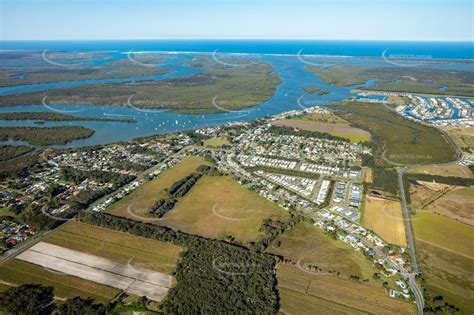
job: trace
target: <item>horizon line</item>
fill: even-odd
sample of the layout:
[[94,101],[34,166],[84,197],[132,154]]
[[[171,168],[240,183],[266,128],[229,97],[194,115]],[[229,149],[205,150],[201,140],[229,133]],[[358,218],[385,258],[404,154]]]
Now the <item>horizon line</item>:
[[474,39],[453,39],[455,40],[447,39],[442,40],[440,39],[338,39],[316,38],[288,38],[284,37],[280,38],[266,37],[194,37],[159,37],[157,38],[101,38],[93,39],[89,38],[79,39],[0,39],[0,42],[15,41],[141,41],[149,41],[172,40],[255,40],[255,41],[259,40],[268,41],[272,40],[277,41],[299,41],[303,40],[310,41],[361,41],[384,42],[453,42],[474,43]]

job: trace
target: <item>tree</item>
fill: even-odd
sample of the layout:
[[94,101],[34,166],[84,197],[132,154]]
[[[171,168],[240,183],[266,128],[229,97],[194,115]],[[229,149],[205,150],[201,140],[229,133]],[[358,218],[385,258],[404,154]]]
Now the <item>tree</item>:
[[103,304],[94,304],[94,300],[91,298],[84,299],[80,297],[75,297],[72,299],[68,299],[60,306],[59,314],[64,315],[80,315],[84,314],[93,315],[106,315],[106,309]]
[[53,300],[54,296],[53,291],[53,287],[46,287],[36,284],[26,284],[20,286],[11,288],[0,294],[0,308],[8,314],[31,315],[36,315],[51,314],[55,307]]

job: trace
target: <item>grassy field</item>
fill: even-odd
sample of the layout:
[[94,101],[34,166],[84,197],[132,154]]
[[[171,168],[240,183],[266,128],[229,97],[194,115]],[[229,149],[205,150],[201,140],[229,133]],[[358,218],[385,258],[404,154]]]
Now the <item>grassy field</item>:
[[418,164],[427,163],[431,164],[455,160],[455,153],[440,133],[434,128],[410,121],[393,112],[384,106],[375,104],[356,102],[344,102],[330,106],[336,109],[336,114],[358,127],[370,131],[376,143],[376,153],[377,163],[380,165],[386,164],[384,157],[393,162],[399,164]]
[[370,140],[370,133],[362,129],[351,127],[349,123],[343,119],[333,114],[311,113],[302,116],[278,121],[275,122],[276,125],[288,126],[306,130],[324,132],[336,136],[348,139],[354,143],[366,141]]
[[[259,104],[271,98],[275,92],[277,85],[282,82],[272,65],[262,62],[248,62],[241,60],[236,62],[242,63],[240,67],[225,66],[209,58],[192,65],[203,67],[203,73],[190,76],[153,81],[142,81],[131,84],[129,82],[91,85],[60,88],[49,91],[48,100],[50,104],[58,103],[65,104],[86,104],[121,106],[134,106],[142,108],[167,109],[175,112],[190,113],[215,113],[251,107]],[[16,105],[40,104],[44,93],[34,92],[11,96],[0,96],[0,106]]]
[[415,309],[412,304],[388,297],[382,288],[377,288],[332,276],[312,274],[301,270],[294,266],[283,264],[278,264],[277,269],[278,287],[280,292],[281,302],[281,314],[379,314],[415,314]]
[[263,219],[270,218],[284,220],[288,218],[287,211],[237,183],[231,176],[203,176],[193,187],[177,204],[172,210],[165,215],[162,224],[188,233],[219,239],[225,239],[231,235],[238,242],[246,243],[261,239],[264,235],[260,230]]
[[133,219],[138,219],[142,217],[146,219],[146,211],[150,208],[160,199],[166,197],[165,189],[170,187],[175,182],[183,178],[195,170],[201,165],[210,165],[209,162],[200,157],[188,156],[183,158],[181,162],[160,174],[157,178],[142,185],[133,192],[117,202],[111,205],[107,210],[109,212],[116,215],[123,216]]
[[368,229],[372,230],[388,243],[402,246],[406,246],[406,239],[404,222],[403,220],[400,202],[366,196],[362,219],[362,225]]
[[352,247],[341,241],[333,239],[326,235],[320,230],[307,222],[301,222],[291,229],[286,231],[275,239],[268,248],[267,251],[274,254],[280,255],[298,265],[304,269],[309,265],[317,265],[321,272],[339,272],[342,278],[348,278],[352,275],[357,276],[361,279],[369,279],[370,284],[381,287],[382,284],[372,279],[372,275],[376,271],[363,255],[354,251]]
[[227,139],[227,138],[220,137],[218,138],[213,138],[204,140],[204,146],[209,147],[221,147],[225,145],[229,145],[230,143]]
[[53,244],[86,253],[106,258],[124,264],[137,264],[137,266],[156,271],[172,274],[182,250],[179,246],[150,239],[143,238],[123,233],[105,229],[78,222],[72,222],[63,226],[47,237],[43,241]]
[[461,314],[472,314],[474,311],[474,303],[472,303],[474,294],[474,228],[445,217],[423,211],[418,211],[414,218],[413,223],[417,252],[422,274],[431,296],[443,295],[445,301],[458,307],[461,309]]
[[474,226],[474,187],[451,186],[442,184],[435,184],[428,182],[418,181],[418,185],[410,185],[410,192],[411,206],[416,210],[425,210],[429,212],[439,214],[465,224]]
[[0,141],[5,141],[11,139],[17,141],[25,141],[32,145],[44,146],[57,144],[59,145],[63,145],[73,140],[88,138],[95,132],[91,129],[80,126],[60,126],[58,127],[47,127],[43,128],[39,127],[0,127]]
[[466,178],[470,178],[474,177],[472,173],[468,167],[457,164],[451,164],[447,165],[429,165],[411,169],[408,173],[419,174],[427,174],[445,176],[450,176]]
[[364,171],[364,182],[371,184],[373,181],[373,170],[370,168],[365,168]]
[[473,128],[451,128],[446,130],[455,143],[460,149],[465,148],[474,147],[474,132]]
[[31,283],[54,287],[54,293],[56,297],[63,299],[72,298],[76,296],[80,296],[84,298],[90,297],[101,303],[107,303],[121,292],[121,290],[110,287],[76,277],[62,274],[39,266],[15,259],[12,259],[0,266],[0,280],[11,285],[19,285]]

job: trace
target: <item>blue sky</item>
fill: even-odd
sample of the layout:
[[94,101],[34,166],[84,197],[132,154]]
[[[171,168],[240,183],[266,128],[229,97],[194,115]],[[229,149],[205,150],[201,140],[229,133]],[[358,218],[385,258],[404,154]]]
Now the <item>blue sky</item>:
[[276,0],[103,0],[0,0],[0,40],[21,39],[148,39],[171,38],[281,38],[334,39],[396,40],[474,40],[473,11],[472,0],[314,0],[296,0],[290,1]]

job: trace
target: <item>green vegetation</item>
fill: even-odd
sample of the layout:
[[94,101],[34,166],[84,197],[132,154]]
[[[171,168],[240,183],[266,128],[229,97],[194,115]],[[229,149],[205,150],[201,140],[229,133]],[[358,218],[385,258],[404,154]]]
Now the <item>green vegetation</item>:
[[331,140],[336,140],[340,141],[349,142],[349,140],[345,138],[334,136],[328,133],[306,130],[295,130],[294,128],[284,127],[272,125],[268,130],[270,132],[279,135],[292,135],[304,137],[311,137],[324,139]]
[[0,127],[0,141],[15,140],[26,141],[32,145],[44,146],[51,145],[63,145],[73,140],[82,139],[90,137],[94,132],[93,130],[80,126],[61,126],[59,127],[40,128],[38,127]]
[[323,89],[315,87],[303,87],[304,91],[311,94],[316,93],[320,96],[325,95],[330,93],[330,91],[326,89]]
[[57,298],[73,298],[77,296],[85,298],[90,297],[101,303],[107,303],[121,292],[120,290],[103,285],[94,282],[48,270],[40,266],[32,264],[16,259],[12,259],[1,265],[0,266],[0,278],[3,282],[11,284],[13,286],[34,283],[54,287],[54,293]]
[[207,147],[222,147],[228,145],[230,145],[230,143],[228,139],[224,137],[221,137],[217,138],[205,139],[203,145]]
[[104,213],[83,212],[80,216],[81,221],[99,226],[175,244],[187,248],[178,264],[176,272],[177,285],[171,289],[166,300],[162,303],[161,307],[164,313],[181,313],[185,314],[198,313],[229,313],[233,312],[246,313],[275,313],[278,309],[278,299],[275,286],[276,280],[273,273],[275,268],[276,258],[267,254],[250,251],[242,247],[219,241],[188,234],[160,226],[138,222],[133,220]]
[[202,157],[192,156],[186,156],[176,165],[160,174],[157,178],[150,181],[142,185],[134,191],[109,207],[107,211],[114,214],[136,219],[140,217],[146,218],[150,209],[161,199],[168,199],[169,196],[166,190],[177,181],[183,178],[196,170],[200,165],[209,165],[211,164]]
[[[169,70],[157,67],[145,67],[132,63],[128,58],[111,62],[101,67],[86,67],[66,68],[62,67],[22,68],[15,68],[13,67],[3,68],[0,77],[0,86],[11,86],[32,84],[58,82],[63,82],[83,80],[93,80],[136,77],[162,75],[170,71]],[[137,61],[142,59],[139,57],[134,57]],[[74,64],[78,62],[72,61]],[[55,61],[58,62],[65,62],[63,61]]]
[[119,263],[126,264],[128,263],[142,265],[151,270],[172,274],[174,270],[182,248],[172,244],[150,239],[143,238],[128,234],[77,222],[70,222],[62,226],[44,239],[44,241],[59,246],[101,257],[107,258]]
[[53,287],[45,287],[35,284],[29,284],[11,288],[0,294],[0,309],[5,311],[9,314],[29,314],[33,315],[42,314],[50,314],[54,308],[53,299]]
[[428,309],[435,308],[440,299],[460,309],[460,314],[471,314],[474,310],[474,304],[472,303],[474,275],[474,233],[474,228],[442,216],[423,211],[418,211],[412,220],[416,242],[417,254],[422,274],[426,305]]
[[0,120],[27,120],[50,121],[89,121],[112,122],[120,122],[133,123],[137,121],[134,119],[117,119],[107,118],[85,117],[81,117],[57,113],[45,112],[10,112],[8,113],[0,113]]
[[[50,91],[48,100],[52,103],[71,104],[89,104],[123,106],[127,106],[129,98],[133,96],[129,103],[136,107],[162,109],[185,113],[214,113],[251,107],[259,104],[271,98],[281,80],[273,67],[269,64],[261,62],[245,63],[238,67],[232,67],[224,66],[209,59],[202,62],[205,68],[204,73],[191,76],[154,81],[141,81],[133,84],[127,83],[101,84],[54,89]],[[0,106],[40,104],[43,97],[42,91],[17,95],[0,97]]]
[[0,162],[9,160],[30,152],[34,149],[28,146],[18,146],[0,145]]
[[287,221],[288,216],[286,211],[273,203],[263,198],[256,193],[241,186],[230,176],[214,176],[204,175],[184,197],[180,199],[173,209],[165,215],[162,224],[185,232],[218,239],[223,239],[252,246],[256,242],[265,238],[266,233],[260,229],[265,219],[271,218],[276,220]]
[[[434,94],[468,96],[474,96],[473,88],[474,79],[474,75],[471,71],[453,70],[440,70],[427,68],[395,67],[360,67],[345,65],[338,65],[330,67],[326,67],[308,66],[306,69],[321,78],[325,83],[337,86],[347,86],[359,84],[363,84],[369,80],[376,79],[377,85],[362,88],[366,90],[372,90],[404,92]],[[447,87],[441,90],[440,87]]]
[[427,174],[414,174],[410,173],[405,175],[408,179],[413,180],[418,180],[422,181],[433,182],[450,185],[455,186],[464,186],[468,187],[470,186],[474,186],[474,178],[450,177],[452,176],[443,176]]
[[372,139],[375,152],[376,164],[380,166],[385,166],[390,163],[402,164],[417,164],[430,163],[428,164],[447,162],[455,159],[456,154],[440,132],[437,129],[408,120],[393,112],[385,106],[374,104],[348,101],[330,106],[335,110],[337,115],[350,122],[352,126],[367,130],[372,134]]
[[390,193],[395,196],[398,196],[399,190],[398,175],[396,169],[386,168],[377,167],[373,169],[373,178],[371,186],[373,188],[378,188]]

